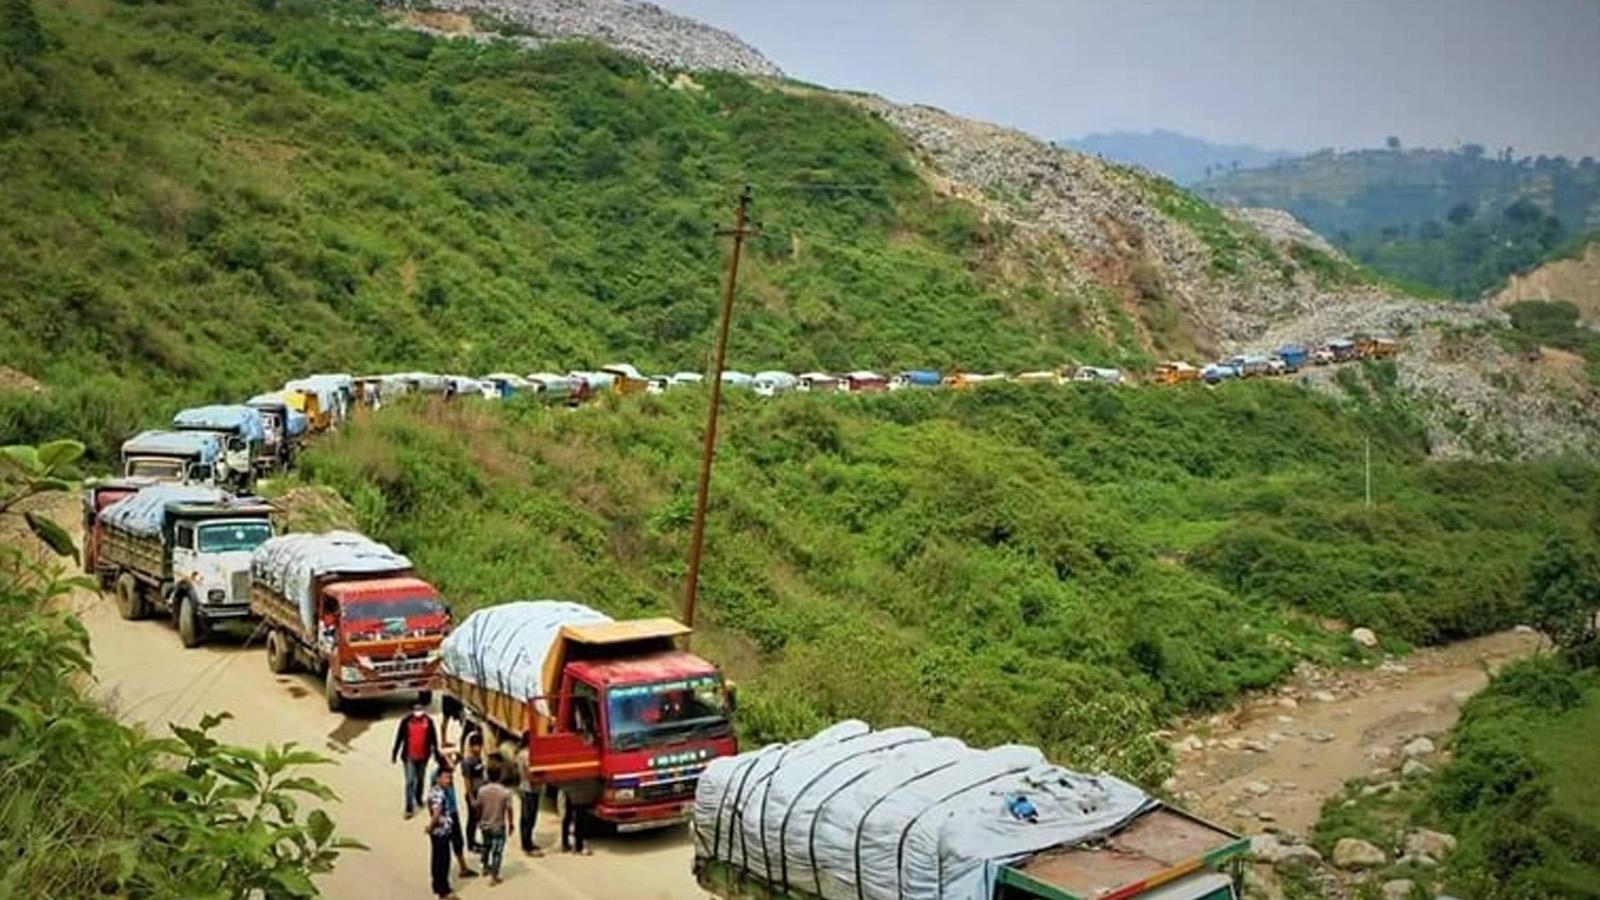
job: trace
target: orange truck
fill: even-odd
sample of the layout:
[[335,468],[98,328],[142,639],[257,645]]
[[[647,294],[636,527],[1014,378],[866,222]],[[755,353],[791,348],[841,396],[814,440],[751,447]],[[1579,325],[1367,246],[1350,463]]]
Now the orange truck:
[[437,686],[491,733],[497,743],[513,742],[526,750],[531,773],[550,786],[580,781],[598,782],[602,792],[593,815],[623,831],[674,825],[689,819],[701,770],[711,761],[738,752],[731,719],[735,695],[714,663],[676,647],[676,640],[691,633],[688,627],[670,618],[616,621],[584,604],[545,600],[508,603],[479,610],[466,617],[444,642]]
[[301,668],[322,676],[328,711],[341,712],[351,701],[415,692],[428,703],[440,656],[440,646],[451,626],[451,615],[435,587],[416,575],[408,558],[360,534],[332,531],[324,534],[294,533],[266,540],[252,553],[250,606],[267,631],[265,641],[269,670],[280,675]]

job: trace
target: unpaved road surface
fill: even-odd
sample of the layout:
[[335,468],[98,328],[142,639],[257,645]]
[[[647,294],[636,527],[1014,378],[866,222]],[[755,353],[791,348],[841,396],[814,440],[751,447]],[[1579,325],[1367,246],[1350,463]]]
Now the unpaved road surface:
[[[399,900],[429,897],[428,850],[420,819],[404,820],[402,771],[388,761],[397,720],[406,710],[404,697],[364,717],[328,714],[319,682],[305,674],[277,676],[268,671],[263,650],[238,638],[221,638],[219,644],[185,651],[171,626],[161,621],[126,622],[119,618],[110,599],[83,592],[70,600],[89,630],[99,688],[123,720],[143,722],[151,732],[165,732],[166,723],[192,724],[208,712],[230,711],[236,717],[219,727],[222,740],[252,746],[291,741],[334,758],[335,764],[311,770],[342,798],[328,810],[342,831],[370,846],[371,851],[346,853],[335,872],[320,880],[324,895],[332,900]],[[503,872],[505,883],[492,889],[482,877],[456,883],[462,898],[526,896],[571,900],[704,900],[708,895],[693,882],[687,827],[598,839],[589,858],[556,853],[530,860],[508,846]],[[547,805],[538,822],[537,841],[548,850],[557,845],[557,818]]]
[[[1487,684],[1489,672],[1512,660],[1533,653],[1541,639],[1524,631],[1508,631],[1440,648],[1423,650],[1406,659],[1386,662],[1374,670],[1326,672],[1304,667],[1290,684],[1274,695],[1255,699],[1231,714],[1193,723],[1178,743],[1179,761],[1175,791],[1184,804],[1205,816],[1249,835],[1273,828],[1299,835],[1307,835],[1327,798],[1337,795],[1346,782],[1357,777],[1398,778],[1403,759],[1399,748],[1414,737],[1443,735],[1455,724],[1461,702]],[[1419,761],[1434,766],[1439,760],[1430,756]]]

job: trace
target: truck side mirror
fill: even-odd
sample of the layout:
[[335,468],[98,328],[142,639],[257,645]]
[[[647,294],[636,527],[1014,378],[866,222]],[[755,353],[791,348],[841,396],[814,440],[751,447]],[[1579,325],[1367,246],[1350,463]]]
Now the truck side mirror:
[[726,687],[726,700],[729,713],[732,714],[737,711],[737,699],[738,693],[736,685],[728,684]]

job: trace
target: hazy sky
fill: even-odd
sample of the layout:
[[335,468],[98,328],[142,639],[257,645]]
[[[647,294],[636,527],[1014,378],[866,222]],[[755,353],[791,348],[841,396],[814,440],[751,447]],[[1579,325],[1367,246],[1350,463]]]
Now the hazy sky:
[[656,0],[660,5],[739,34],[795,78],[835,87],[855,88],[1017,127],[1049,139],[1072,138],[1094,131],[1163,127],[1222,142],[1238,141],[1292,150],[1379,145],[1393,133],[1408,145],[1449,146],[1467,140],[1528,154],[1600,155],[1600,0],[1113,0]]

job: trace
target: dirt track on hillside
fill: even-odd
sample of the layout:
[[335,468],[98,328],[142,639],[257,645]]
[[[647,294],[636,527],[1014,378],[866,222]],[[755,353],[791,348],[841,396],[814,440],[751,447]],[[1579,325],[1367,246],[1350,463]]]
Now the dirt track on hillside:
[[[313,771],[342,798],[329,811],[342,831],[372,848],[347,854],[335,872],[319,880],[329,900],[397,900],[429,897],[427,843],[419,820],[404,820],[401,770],[388,761],[397,719],[406,712],[403,698],[367,715],[336,715],[326,712],[320,682],[305,674],[279,676],[269,672],[262,649],[225,636],[213,645],[185,651],[172,627],[161,621],[124,622],[111,601],[91,592],[79,592],[69,600],[90,632],[98,687],[112,709],[125,720],[141,722],[153,732],[164,732],[167,723],[194,724],[206,713],[228,711],[235,716],[219,728],[222,739],[246,745],[293,742],[331,757],[335,764]],[[538,859],[524,858],[513,846],[507,850],[501,886],[492,889],[483,877],[456,882],[461,898],[529,896],[559,900],[704,900],[708,895],[693,882],[687,827],[596,839],[593,856],[583,858],[554,853]],[[554,811],[547,806],[538,822],[537,841],[548,850],[558,843]],[[70,502],[56,508],[56,519],[66,525],[76,520]]]
[[[1436,738],[1454,726],[1461,702],[1487,684],[1489,672],[1536,649],[1540,639],[1531,633],[1510,631],[1427,651],[1362,672],[1319,672],[1308,669],[1277,694],[1256,699],[1230,714],[1199,722],[1185,734],[1203,738],[1204,748],[1180,751],[1176,791],[1194,811],[1249,835],[1273,828],[1300,835],[1307,835],[1326,799],[1336,795],[1347,781],[1364,775],[1384,780],[1400,778],[1401,746],[1417,736]],[[1420,761],[1435,767],[1441,758],[1429,755]]]

